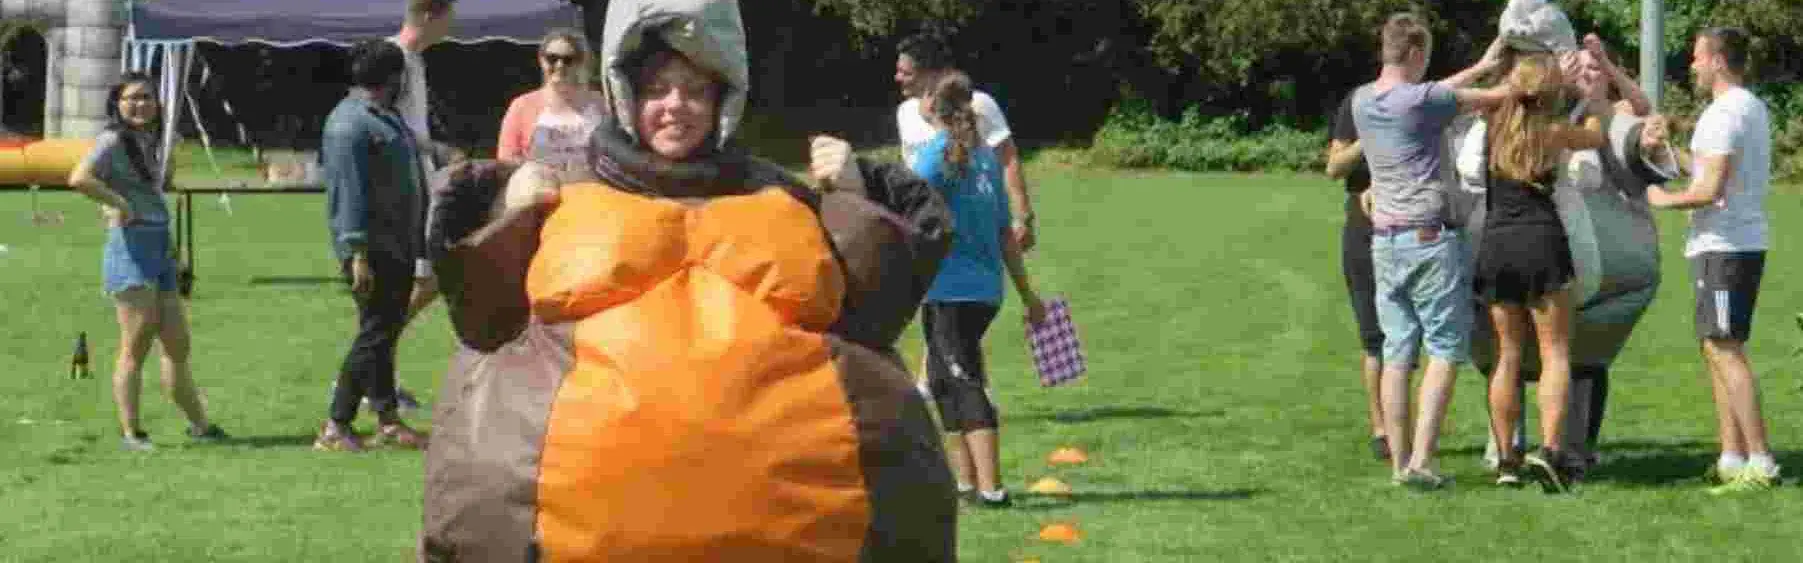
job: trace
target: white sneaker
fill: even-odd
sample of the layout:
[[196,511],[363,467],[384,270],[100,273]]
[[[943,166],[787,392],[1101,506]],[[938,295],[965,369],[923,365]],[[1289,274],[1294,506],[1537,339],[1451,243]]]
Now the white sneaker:
[[148,434],[141,432],[132,436],[126,436],[122,438],[122,448],[128,451],[144,452],[153,451],[155,448],[150,439]]

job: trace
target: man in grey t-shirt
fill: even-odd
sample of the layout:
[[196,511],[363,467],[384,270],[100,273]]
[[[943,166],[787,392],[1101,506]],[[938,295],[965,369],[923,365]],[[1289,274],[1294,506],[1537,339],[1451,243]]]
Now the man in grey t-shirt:
[[[1431,464],[1457,365],[1467,360],[1473,313],[1467,248],[1459,233],[1449,225],[1442,158],[1446,131],[1460,112],[1491,107],[1512,95],[1505,87],[1483,90],[1462,89],[1497,66],[1503,43],[1494,42],[1475,66],[1435,83],[1421,83],[1431,49],[1431,34],[1413,14],[1392,15],[1382,29],[1383,66],[1378,79],[1353,93],[1353,115],[1373,183],[1368,191],[1373,225],[1372,248],[1378,318],[1384,335],[1380,391],[1395,483],[1434,489],[1444,483]],[[1428,358],[1414,431],[1410,433],[1408,401],[1409,374],[1423,342]]]

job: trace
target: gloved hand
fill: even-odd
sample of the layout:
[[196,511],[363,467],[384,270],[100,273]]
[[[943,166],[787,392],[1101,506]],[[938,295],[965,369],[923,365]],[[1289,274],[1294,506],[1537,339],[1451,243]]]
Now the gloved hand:
[[863,176],[849,143],[841,139],[822,135],[811,139],[809,176],[820,191],[848,190],[862,194],[865,190]]
[[432,211],[427,229],[427,242],[430,257],[435,260],[442,258],[452,245],[463,240],[487,223],[504,186],[518,166],[500,161],[483,159],[467,161],[450,166],[434,175],[430,186]]
[[508,177],[502,198],[496,205],[494,216],[499,216],[502,210],[533,205],[548,197],[554,197],[558,192],[561,184],[560,177],[554,169],[535,162],[525,162]]

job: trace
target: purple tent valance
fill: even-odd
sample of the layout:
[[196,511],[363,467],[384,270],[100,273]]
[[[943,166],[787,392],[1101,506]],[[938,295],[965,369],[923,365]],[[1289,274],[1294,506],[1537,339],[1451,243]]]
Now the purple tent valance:
[[[261,43],[286,46],[314,43],[349,45],[361,40],[391,36],[399,29],[406,3],[402,0],[134,0],[131,7],[131,38],[139,42],[192,41],[226,44]],[[456,0],[451,41],[465,43],[498,40],[534,44],[552,27],[580,28],[580,9],[566,0]]]

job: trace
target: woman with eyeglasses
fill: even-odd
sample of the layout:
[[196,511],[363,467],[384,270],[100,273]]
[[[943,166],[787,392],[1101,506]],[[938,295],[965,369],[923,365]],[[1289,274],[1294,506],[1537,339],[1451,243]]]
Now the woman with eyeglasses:
[[504,116],[499,137],[497,160],[521,164],[531,164],[541,172],[553,173],[564,183],[587,179],[586,155],[591,134],[606,110],[602,94],[587,85],[586,69],[589,63],[589,51],[582,37],[573,31],[560,29],[549,32],[541,41],[538,59],[544,82],[541,87],[515,98]]
[[169,167],[160,160],[154,137],[160,110],[154,79],[141,73],[128,73],[110,89],[106,106],[108,121],[91,151],[70,174],[69,187],[102,205],[108,228],[102,263],[105,293],[113,298],[121,336],[114,376],[113,389],[123,436],[122,446],[129,451],[147,451],[155,449],[140,423],[141,369],[153,343],[162,344],[161,373],[163,386],[188,421],[188,436],[195,441],[212,442],[226,438],[225,433],[208,419],[205,402],[190,373],[190,329],[177,282],[178,266],[173,257],[168,211],[164,193],[171,179]]

